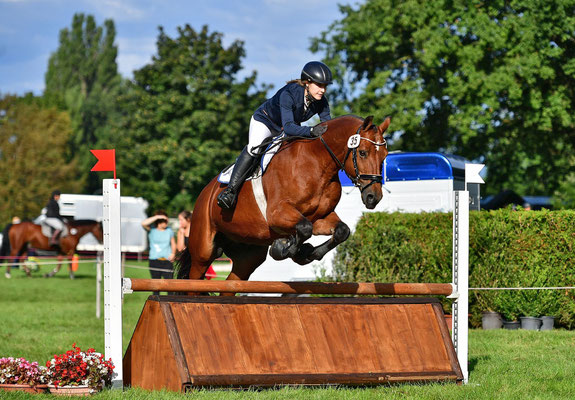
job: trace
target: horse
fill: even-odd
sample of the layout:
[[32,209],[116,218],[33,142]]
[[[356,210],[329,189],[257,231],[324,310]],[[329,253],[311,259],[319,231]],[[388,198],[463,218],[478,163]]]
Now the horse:
[[[382,197],[382,164],[388,152],[384,134],[390,123],[389,116],[378,126],[372,124],[373,115],[364,119],[353,115],[345,115],[322,123],[329,129],[319,138],[300,138],[283,142],[260,179],[267,203],[265,214],[260,210],[252,189],[253,181],[246,181],[239,192],[236,207],[230,210],[220,208],[217,204],[217,195],[226,185],[219,183],[217,176],[203,189],[197,199],[190,223],[188,247],[180,255],[176,266],[178,279],[204,279],[207,270],[213,261],[224,253],[234,262],[227,280],[247,280],[257,267],[265,261],[268,250],[271,257],[277,260],[291,259],[301,265],[322,259],[325,254],[347,239],[351,230],[338,216],[334,210],[341,197],[341,185],[338,174],[339,170],[343,170],[361,192],[361,200],[368,209],[374,209]],[[326,235],[331,236],[328,240],[316,247],[306,242],[312,235]]]
[[[63,257],[66,256],[71,257],[75,252],[77,246],[81,238],[88,233],[92,233],[100,243],[103,242],[103,228],[100,222],[93,220],[71,220],[66,223],[69,234],[60,239],[59,246],[50,245],[49,240],[42,232],[42,226],[29,222],[23,222],[11,225],[4,232],[0,254],[5,257],[8,256],[12,259],[22,256],[27,251],[28,245],[40,250],[56,251],[58,255],[58,261],[57,266],[53,271],[43,276],[48,277],[54,276],[60,270]],[[11,264],[7,263],[5,274],[6,278],[10,278]],[[70,266],[69,270],[70,278],[73,279],[74,275]],[[25,271],[29,277],[31,272],[24,267]]]

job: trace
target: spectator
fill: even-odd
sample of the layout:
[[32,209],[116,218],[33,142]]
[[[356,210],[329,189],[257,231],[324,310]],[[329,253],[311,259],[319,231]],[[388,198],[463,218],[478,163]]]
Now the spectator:
[[176,248],[177,252],[180,252],[186,248],[188,244],[188,239],[190,222],[192,214],[190,211],[183,211],[178,215],[179,225],[177,235]]
[[[149,250],[149,268],[152,279],[169,279],[173,278],[173,267],[172,263],[175,257],[176,245],[172,229],[168,227],[168,217],[165,211],[157,211],[154,216],[147,218],[142,223],[142,227],[149,232],[148,236],[150,249]],[[154,295],[159,295],[159,292],[153,292]]]
[[[192,212],[188,211],[182,211],[178,216],[179,224],[179,228],[177,234],[176,248],[178,253],[184,250],[188,246],[189,234],[189,230],[192,214]],[[211,264],[205,275],[205,279],[209,280],[216,277],[217,275]]]

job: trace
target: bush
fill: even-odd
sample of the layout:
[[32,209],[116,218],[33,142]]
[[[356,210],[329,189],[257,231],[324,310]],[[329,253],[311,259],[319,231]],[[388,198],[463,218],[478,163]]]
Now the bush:
[[[575,211],[516,211],[505,210],[470,212],[470,287],[480,288],[493,287],[538,287],[571,286],[575,280],[575,265],[573,261]],[[334,268],[337,280],[388,282],[452,282],[452,213],[423,213],[417,214],[395,213],[366,213],[360,220],[353,235],[345,242],[339,246],[335,257]],[[575,325],[575,290],[563,290],[479,291],[473,289],[470,293],[470,307],[473,326],[479,326],[482,312],[489,310],[501,312],[506,319],[513,320],[520,316],[554,315],[557,324],[572,329]],[[450,301],[443,299],[444,311],[451,312]]]

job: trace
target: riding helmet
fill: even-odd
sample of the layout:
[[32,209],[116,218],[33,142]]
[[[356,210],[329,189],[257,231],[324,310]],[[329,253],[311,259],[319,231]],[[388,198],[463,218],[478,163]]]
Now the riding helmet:
[[323,84],[327,85],[332,83],[332,75],[331,71],[328,66],[321,62],[317,61],[311,61],[306,64],[303,68],[301,74],[301,81],[311,81],[319,84]]
[[61,191],[59,190],[54,190],[52,193],[52,198],[53,198],[58,195],[61,195]]

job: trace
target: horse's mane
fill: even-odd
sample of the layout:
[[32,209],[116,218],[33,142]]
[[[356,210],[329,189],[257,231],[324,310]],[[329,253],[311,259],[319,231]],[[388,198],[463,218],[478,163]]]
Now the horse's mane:
[[87,219],[80,219],[78,220],[71,220],[69,221],[69,225],[72,227],[78,227],[83,226],[96,224],[97,222],[98,221]]

